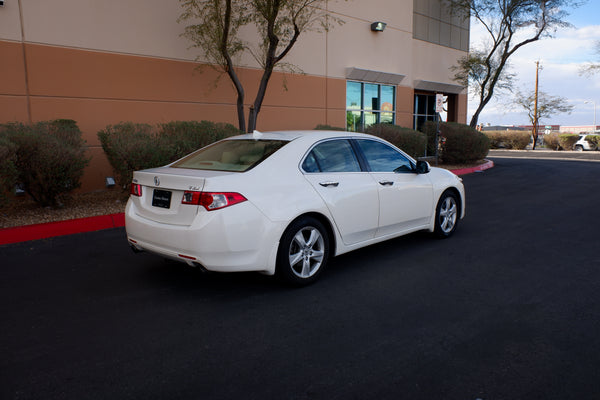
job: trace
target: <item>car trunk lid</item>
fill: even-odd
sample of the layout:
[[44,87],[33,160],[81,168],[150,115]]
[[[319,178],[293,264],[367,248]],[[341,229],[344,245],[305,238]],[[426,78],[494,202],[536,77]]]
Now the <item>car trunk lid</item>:
[[181,169],[176,170],[166,167],[134,172],[133,183],[141,186],[141,196],[130,196],[136,207],[136,213],[140,216],[156,222],[177,225],[190,225],[198,213],[199,205],[181,204],[185,191],[202,191],[205,183],[206,177],[198,175],[197,171]]

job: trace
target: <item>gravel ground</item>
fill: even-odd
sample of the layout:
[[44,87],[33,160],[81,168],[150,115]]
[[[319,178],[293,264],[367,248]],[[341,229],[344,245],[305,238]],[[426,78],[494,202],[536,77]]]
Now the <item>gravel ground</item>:
[[[120,213],[124,212],[128,196],[128,192],[121,191],[116,189],[105,190],[87,193],[74,194],[69,198],[64,200],[64,206],[56,209],[40,207],[27,196],[17,197],[4,207],[0,208],[0,229],[5,228],[58,221],[102,215]],[[440,165],[440,167],[448,169],[460,169],[475,166],[486,161],[482,161],[468,165]]]
[[35,203],[27,196],[17,197],[10,202],[7,206],[0,208],[0,228],[4,228],[27,225],[51,222],[86,217],[119,213],[124,212],[127,199],[129,193],[114,189],[87,193],[75,194],[64,200],[64,207],[54,209],[48,207],[44,208],[39,206]]

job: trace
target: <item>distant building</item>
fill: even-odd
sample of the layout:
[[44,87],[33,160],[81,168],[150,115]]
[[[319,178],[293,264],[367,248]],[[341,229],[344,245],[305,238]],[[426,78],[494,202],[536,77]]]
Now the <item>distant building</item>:
[[588,125],[583,125],[579,126],[560,126],[560,132],[563,133],[572,133],[576,134],[583,133],[591,133],[596,131],[600,131],[600,126]]
[[482,126],[482,131],[518,131],[525,130],[527,129],[519,126],[509,125],[511,126],[503,125],[488,125],[486,126]]
[[[0,12],[0,53],[2,57],[2,73],[0,77],[0,123],[15,121],[27,122],[62,118],[75,119],[83,132],[92,160],[83,179],[83,191],[104,187],[104,177],[113,174],[97,138],[97,132],[108,125],[125,121],[155,123],[177,120],[207,120],[237,124],[236,95],[226,75],[216,83],[217,73],[209,67],[198,73],[195,57],[201,52],[189,49],[190,43],[180,36],[185,26],[176,21],[182,11],[179,1],[137,0],[102,2],[95,0],[62,0],[50,1],[6,1]],[[435,119],[435,93],[447,95],[445,119],[465,123],[467,111],[467,90],[454,82],[449,67],[467,53],[469,45],[469,21],[454,16],[437,0],[373,0],[327,2],[328,11],[344,19],[345,24],[323,33],[310,32],[303,35],[285,61],[299,67],[305,74],[274,73],[258,121],[259,130],[311,129],[320,123],[353,130],[378,122],[388,122],[407,127],[419,127],[424,121]],[[254,58],[247,56],[239,61],[241,78],[245,87],[247,108],[253,100],[261,71]],[[386,24],[384,31],[372,31],[371,24],[380,21]]]

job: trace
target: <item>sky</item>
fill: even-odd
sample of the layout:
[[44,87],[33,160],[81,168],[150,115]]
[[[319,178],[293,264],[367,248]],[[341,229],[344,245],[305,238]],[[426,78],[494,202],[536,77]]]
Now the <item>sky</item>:
[[[540,124],[569,126],[592,125],[594,121],[594,107],[596,111],[596,124],[600,125],[600,73],[590,76],[580,76],[579,68],[589,62],[600,62],[600,55],[594,51],[594,43],[600,40],[600,0],[588,0],[585,4],[575,9],[569,9],[567,19],[575,28],[561,28],[553,36],[524,46],[510,58],[511,72],[516,74],[515,88],[523,92],[533,92],[535,85],[536,61],[540,61],[541,69],[539,73],[539,90],[551,95],[565,98],[574,108],[571,114],[560,114],[541,120]],[[529,120],[525,111],[511,103],[515,95],[502,93],[489,103],[480,115],[479,123],[486,125],[530,125]],[[485,38],[486,33],[472,19],[471,28],[471,47],[475,46]],[[470,95],[468,111],[468,124],[477,105],[477,101]]]

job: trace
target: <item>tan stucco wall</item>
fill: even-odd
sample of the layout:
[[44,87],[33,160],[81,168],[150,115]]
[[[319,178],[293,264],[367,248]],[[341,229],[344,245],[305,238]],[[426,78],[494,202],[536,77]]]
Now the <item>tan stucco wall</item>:
[[[126,121],[156,123],[178,120],[209,120],[236,124],[235,93],[226,75],[217,82],[217,72],[208,66],[196,72],[198,49],[188,49],[189,43],[180,36],[185,26],[176,22],[181,10],[178,2],[159,0],[131,0],[119,2],[100,2],[96,0],[10,0],[0,10],[0,53],[2,57],[2,72],[0,76],[0,123],[11,121],[36,121],[64,118],[75,119],[83,132],[93,158],[84,178],[83,190],[102,188],[104,177],[112,173],[97,139],[97,132],[108,125]],[[386,72],[406,76],[397,88],[397,124],[412,127],[414,81],[419,79],[452,84],[448,68],[462,52],[412,39],[412,0],[340,1],[329,1],[327,10],[346,23],[327,32],[309,32],[303,35],[285,60],[299,68],[304,74],[274,73],[257,123],[260,130],[291,129],[312,129],[318,124],[345,126],[345,98],[347,69],[352,67]],[[240,60],[239,74],[246,90],[246,110],[254,99],[261,73],[255,60],[247,56]],[[387,22],[386,31],[378,33],[370,32],[370,24],[376,21]],[[459,121],[466,119],[466,95],[459,97]],[[246,37],[252,37],[254,29],[246,29]]]

